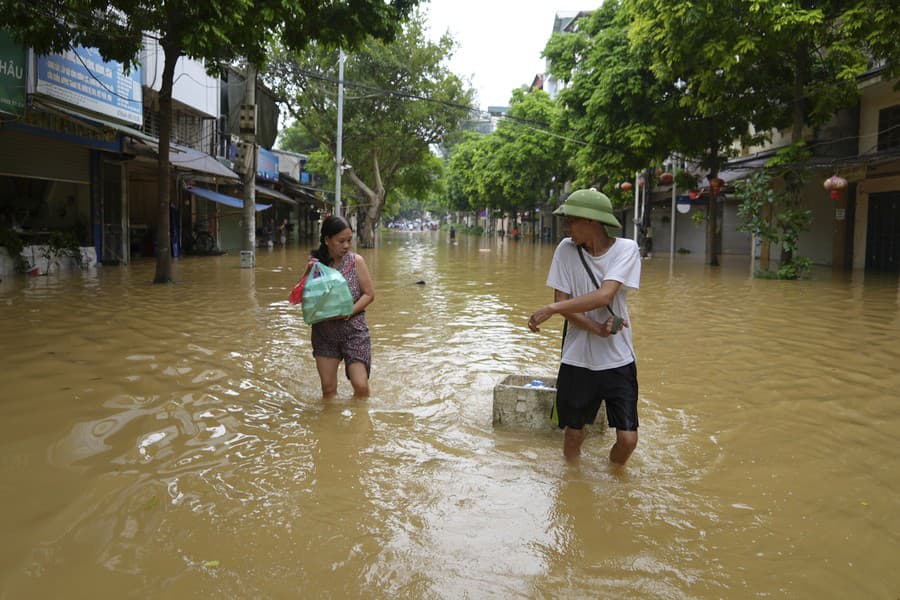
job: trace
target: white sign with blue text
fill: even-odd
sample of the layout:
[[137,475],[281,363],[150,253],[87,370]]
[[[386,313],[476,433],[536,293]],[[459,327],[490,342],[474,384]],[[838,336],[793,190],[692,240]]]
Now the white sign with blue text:
[[120,121],[141,125],[143,121],[141,71],[139,65],[126,74],[123,65],[115,61],[104,61],[98,50],[78,46],[66,53],[37,56],[37,73],[36,92],[81,108],[87,109]]

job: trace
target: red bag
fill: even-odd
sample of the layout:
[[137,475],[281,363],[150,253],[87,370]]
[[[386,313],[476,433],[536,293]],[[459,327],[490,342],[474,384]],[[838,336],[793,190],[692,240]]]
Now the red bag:
[[292,290],[289,295],[289,300],[290,304],[296,305],[301,303],[302,299],[303,291],[308,275],[307,273],[298,283]]

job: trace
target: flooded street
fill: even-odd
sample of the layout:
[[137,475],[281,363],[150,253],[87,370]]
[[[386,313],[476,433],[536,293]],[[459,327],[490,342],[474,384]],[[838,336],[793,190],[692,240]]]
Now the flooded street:
[[175,285],[153,286],[153,262],[55,276],[7,279],[0,283],[0,343],[5,363],[0,383],[0,599],[69,597],[390,598],[897,598],[900,593],[900,344],[900,289],[897,277],[815,271],[811,281],[755,281],[743,260],[710,270],[697,256],[645,260],[641,289],[629,295],[640,377],[641,440],[623,475],[612,472],[605,461],[614,433],[589,436],[580,465],[564,464],[561,432],[513,432],[491,426],[492,387],[508,374],[556,376],[562,320],[556,316],[536,335],[525,326],[529,313],[553,298],[545,282],[554,246],[460,236],[456,245],[438,232],[386,234],[376,250],[362,250],[375,282],[377,298],[367,312],[373,339],[372,398],[354,401],[348,380],[340,378],[338,399],[322,402],[306,324],[286,297],[304,268],[308,245],[259,251],[256,269],[241,269],[237,256],[185,258],[175,263]]

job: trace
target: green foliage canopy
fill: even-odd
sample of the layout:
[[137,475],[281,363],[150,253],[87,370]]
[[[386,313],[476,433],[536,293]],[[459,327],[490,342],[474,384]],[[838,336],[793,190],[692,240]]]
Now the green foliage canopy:
[[[370,39],[347,57],[345,65],[342,156],[352,168],[343,174],[356,188],[366,209],[366,220],[359,237],[364,246],[374,244],[374,227],[380,216],[389,191],[424,197],[435,180],[431,148],[442,143],[457,128],[471,109],[473,92],[465,88],[459,77],[449,72],[443,61],[452,53],[454,42],[446,35],[437,42],[426,41],[423,16],[416,14],[391,43]],[[295,54],[281,49],[274,58],[266,80],[283,101],[291,115],[335,157],[336,151],[338,52],[323,45],[312,44],[306,52]]]
[[494,208],[512,212],[522,209],[530,209],[545,202],[553,188],[563,183],[570,175],[565,148],[565,138],[553,131],[552,124],[559,120],[558,105],[542,90],[513,90],[509,114],[499,124],[496,131],[483,136],[472,132],[467,133],[463,142],[453,147],[449,162],[450,181],[448,187],[451,207],[458,210],[467,207],[471,209]]

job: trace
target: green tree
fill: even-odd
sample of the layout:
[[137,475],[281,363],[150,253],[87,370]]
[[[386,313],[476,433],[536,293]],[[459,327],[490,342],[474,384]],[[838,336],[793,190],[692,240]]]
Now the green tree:
[[462,141],[452,147],[448,162],[447,203],[448,208],[455,211],[468,211],[479,207],[481,203],[475,168],[475,158],[479,151],[479,146],[486,141],[486,137],[474,131],[465,131],[462,136]]
[[508,117],[502,120],[495,132],[489,135],[496,137],[498,142],[496,151],[490,162],[490,171],[478,174],[482,178],[495,182],[499,188],[500,198],[490,205],[514,211],[531,208],[546,203],[556,182],[566,181],[570,173],[565,148],[565,138],[553,131],[553,124],[559,121],[558,107],[543,90],[525,91],[518,89],[513,91]]
[[519,89],[513,91],[509,113],[500,123],[496,131],[486,135],[467,132],[463,138],[463,142],[452,147],[448,164],[449,175],[448,192],[450,207],[456,210],[489,209],[515,213],[542,205],[551,197],[551,191],[559,187],[571,175],[565,150],[565,138],[554,131],[552,124],[558,120],[558,105],[542,90],[527,91]]
[[[410,193],[412,182],[430,186],[434,179],[417,177],[411,172],[432,161],[431,147],[439,144],[456,129],[471,109],[473,91],[465,89],[459,77],[449,72],[444,63],[452,51],[453,40],[447,35],[435,44],[426,40],[423,17],[417,14],[389,44],[371,38],[348,56],[345,64],[342,154],[346,164],[351,165],[343,174],[356,189],[364,206],[364,219],[359,232],[360,244],[365,247],[374,247],[376,226],[384,209],[388,194],[399,188],[414,196],[426,195],[426,188]],[[307,52],[297,54],[281,51],[273,61],[266,80],[282,99],[291,115],[322,143],[332,157],[336,157],[337,109],[335,98],[338,64],[338,53],[324,45],[312,44]]]
[[408,218],[414,216],[422,218],[427,211],[438,216],[447,212],[446,204],[443,200],[446,194],[446,179],[444,175],[444,161],[436,155],[432,154],[430,158],[404,170],[402,179],[397,181],[393,201],[385,205],[383,216],[390,217],[402,216]]
[[634,20],[618,1],[609,0],[580,23],[575,33],[554,33],[543,50],[550,63],[550,74],[567,85],[557,96],[561,106],[558,130],[568,135],[567,153],[572,157],[576,187],[594,186],[607,189],[609,182],[632,178],[635,172],[662,161],[676,145],[674,137],[679,131],[672,125],[682,120],[678,105],[680,90],[670,82],[663,81],[653,72],[647,53],[633,45],[628,38]]
[[[709,178],[716,176],[722,161],[732,154],[734,141],[748,145],[768,136],[772,129],[790,128],[793,143],[802,141],[803,126],[818,126],[830,120],[837,109],[852,105],[858,97],[857,77],[878,64],[888,77],[896,73],[900,54],[900,42],[895,34],[900,24],[900,14],[893,0],[824,0],[624,0],[634,22],[628,39],[648,57],[653,73],[660,80],[676,84],[680,92],[679,103],[690,131],[704,142],[705,152],[701,155],[694,154],[682,139],[672,147],[692,157],[698,157],[709,170]],[[718,264],[714,250],[717,232],[714,198],[710,205],[707,239],[710,264]],[[792,250],[786,246],[781,256],[790,263]],[[785,180],[789,188],[799,186],[799,178]]]
[[[629,20],[628,41],[634,53],[639,56],[656,83],[659,91],[666,100],[663,114],[649,108],[663,129],[670,152],[676,152],[701,165],[710,181],[717,177],[722,165],[737,152],[735,141],[750,144],[762,141],[777,117],[777,110],[766,97],[764,90],[773,72],[754,55],[743,51],[741,41],[759,25],[753,18],[752,3],[735,0],[711,0],[692,2],[679,0],[665,7],[666,15],[653,14],[663,6],[654,0],[624,0],[623,6]],[[710,265],[717,265],[720,230],[718,223],[718,195],[710,189],[707,207],[707,257]]]
[[276,0],[238,0],[234,2],[181,0],[48,0],[40,1],[2,0],[0,4],[0,26],[8,29],[16,40],[33,48],[38,53],[60,52],[79,45],[97,48],[106,60],[116,60],[128,66],[137,65],[144,32],[156,32],[165,57],[159,98],[160,126],[158,196],[157,255],[155,284],[172,281],[169,226],[169,193],[171,170],[169,159],[172,112],[172,90],[176,63],[182,56],[204,60],[213,73],[226,63],[241,58],[253,65],[266,65],[269,39],[277,37],[286,48],[300,51],[316,39],[322,45],[355,46],[368,36],[390,39],[419,0],[358,0],[352,3],[308,3],[308,7]]
[[[810,269],[810,262],[807,258],[794,255],[799,242],[799,233],[807,228],[810,221],[810,211],[799,209],[788,192],[776,193],[772,184],[772,175],[766,171],[760,171],[736,183],[736,195],[740,202],[738,213],[744,220],[738,229],[752,234],[758,240],[765,243],[780,243],[791,251],[794,258],[789,262],[784,261],[774,276],[780,279],[796,279],[801,277]],[[771,277],[766,269],[755,272],[758,277]],[[767,216],[774,213],[776,218],[772,219]]]
[[318,139],[313,135],[300,123],[296,122],[280,132],[278,140],[278,146],[284,150],[301,154],[308,154],[320,150],[320,144]]

